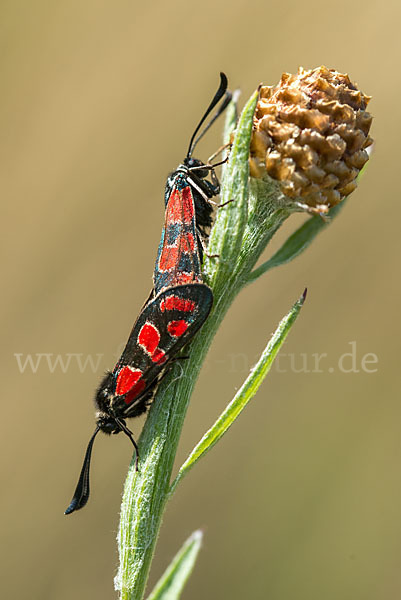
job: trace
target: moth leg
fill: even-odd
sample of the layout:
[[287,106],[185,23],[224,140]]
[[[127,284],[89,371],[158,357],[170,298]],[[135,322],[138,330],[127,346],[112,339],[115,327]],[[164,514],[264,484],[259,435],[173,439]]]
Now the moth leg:
[[235,201],[235,199],[231,199],[221,204],[217,205],[218,210],[219,209]]
[[[229,142],[223,145],[219,148],[208,158],[207,163],[208,164],[210,164],[214,158],[215,158],[220,154],[226,149],[228,148],[229,150],[231,147],[231,143]],[[228,159],[228,156],[224,161],[225,163]],[[213,165],[214,168],[217,165]]]
[[200,253],[200,257],[201,261],[203,260],[203,256],[207,256],[209,259],[213,258],[217,258],[220,256],[217,254],[210,254],[207,252],[207,248],[204,241],[204,238],[201,231],[197,228],[197,237],[198,243],[200,247],[201,252]]
[[181,360],[187,360],[191,357],[189,356],[177,356],[179,357],[174,357],[170,360],[170,364],[171,363]]
[[135,463],[135,471],[138,471],[139,455],[139,450],[136,442],[133,436],[133,432],[125,425],[124,421],[117,418],[115,418],[116,423],[117,423],[120,428],[129,438],[134,446],[136,454]]

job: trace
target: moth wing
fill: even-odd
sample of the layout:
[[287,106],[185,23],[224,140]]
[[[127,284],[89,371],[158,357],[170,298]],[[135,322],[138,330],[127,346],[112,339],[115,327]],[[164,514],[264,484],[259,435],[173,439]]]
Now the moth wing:
[[162,292],[155,298],[163,324],[163,330],[166,334],[161,345],[162,348],[168,356],[169,360],[193,337],[206,320],[212,307],[213,301],[213,294],[211,289],[206,285],[202,283],[191,283],[172,287]]
[[115,382],[114,397],[112,403],[113,410],[122,416],[127,416],[135,411],[134,407],[145,395],[150,396],[150,391],[156,384],[169,362],[179,351],[195,334],[203,324],[210,312],[213,301],[213,295],[211,289],[204,284],[195,283],[171,287],[157,295],[154,300],[145,306],[137,320],[130,335],[126,346],[113,372]]
[[[185,181],[180,181],[181,185],[178,184],[174,185],[166,204],[165,222],[155,267],[155,284],[156,292],[163,290],[167,287],[182,284],[201,281],[200,256],[197,239],[195,206],[192,191],[189,185],[182,185]],[[184,177],[181,173],[179,177]]]

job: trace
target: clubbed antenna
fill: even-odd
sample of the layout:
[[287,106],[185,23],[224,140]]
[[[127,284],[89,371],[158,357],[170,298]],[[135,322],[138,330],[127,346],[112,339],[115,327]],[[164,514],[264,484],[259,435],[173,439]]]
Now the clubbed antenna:
[[76,510],[83,508],[86,504],[89,498],[90,491],[89,480],[90,464],[93,444],[96,436],[100,430],[100,426],[97,426],[90,440],[86,451],[82,468],[76,489],[73,497],[68,507],[65,512],[66,515],[70,514]]
[[[191,138],[187,154],[187,158],[190,158],[196,145],[210,127],[225,109],[230,101],[232,96],[230,92],[227,92],[228,81],[226,76],[222,71],[220,74],[221,81],[219,87],[214,96],[210,104],[195,130]],[[211,120],[197,138],[196,137],[205,120],[224,95],[225,95],[225,100]]]

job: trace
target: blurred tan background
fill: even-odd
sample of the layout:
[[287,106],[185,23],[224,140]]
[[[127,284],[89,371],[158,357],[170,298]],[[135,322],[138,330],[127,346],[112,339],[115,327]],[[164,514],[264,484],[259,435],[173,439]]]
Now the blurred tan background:
[[[1,586],[4,599],[112,598],[117,556],[115,539],[122,486],[132,450],[124,436],[98,438],[94,453],[91,502],[84,510],[67,518],[62,514],[71,498],[93,423],[92,395],[103,371],[113,365],[148,292],[163,219],[163,189],[166,176],[183,158],[192,131],[215,90],[220,69],[226,71],[232,88],[242,86],[242,104],[260,81],[276,84],[282,72],[324,65],[348,73],[373,100],[375,151],[361,184],[336,222],[299,259],[267,276],[241,294],[217,336],[193,398],[179,452],[177,466],[232,396],[283,315],[307,284],[308,301],[287,342],[279,372],[275,369],[236,426],[187,478],[167,511],[150,580],[153,584],[187,536],[198,527],[205,532],[204,548],[183,596],[192,600],[211,598],[287,600],[393,600],[401,596],[401,463],[399,218],[399,123],[400,70],[399,3],[367,2],[303,3],[158,1],[147,4],[128,1],[5,1],[0,7],[2,95],[0,100],[2,217],[2,357]],[[35,363],[40,353],[72,361],[63,373],[60,364],[51,372],[45,355],[35,372],[18,367],[31,355]],[[220,143],[220,126],[216,126],[196,152],[204,160]],[[79,369],[76,357],[100,354],[98,369]],[[378,357],[371,374],[362,368],[362,357],[371,352]],[[327,353],[320,373],[313,372],[314,353]],[[344,357],[342,372],[337,361],[355,347],[357,364]],[[280,238],[303,221],[295,216]],[[138,435],[143,420],[131,423]]]

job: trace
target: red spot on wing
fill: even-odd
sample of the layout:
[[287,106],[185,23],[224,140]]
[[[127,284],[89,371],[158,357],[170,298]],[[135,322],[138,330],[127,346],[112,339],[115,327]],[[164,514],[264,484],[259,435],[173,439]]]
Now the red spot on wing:
[[161,301],[160,306],[160,310],[163,312],[167,310],[178,310],[184,312],[193,312],[196,307],[195,301],[180,298],[176,296],[169,296]]
[[173,223],[181,223],[190,224],[194,218],[194,204],[191,190],[189,186],[187,186],[181,190],[174,189],[170,196],[166,210],[166,224]]
[[195,242],[193,234],[190,232],[186,232],[178,237],[173,245],[164,245],[158,263],[158,267],[161,272],[166,272],[171,271],[177,268],[181,254],[195,254]]
[[138,342],[139,344],[151,358],[152,362],[159,364],[163,364],[167,359],[164,351],[158,347],[161,337],[159,332],[157,328],[150,322],[146,322],[142,327],[139,333],[138,338]]
[[164,364],[162,363],[166,362],[167,358],[164,351],[158,348],[158,349],[155,350],[151,357],[152,361],[158,364]]
[[178,261],[178,257],[179,253],[177,246],[164,246],[160,257],[158,267],[161,272],[165,272],[174,269]]
[[153,355],[158,346],[160,339],[160,335],[158,330],[152,323],[146,322],[142,327],[139,333],[138,338],[138,343],[148,354]]
[[181,192],[182,194],[182,209],[184,222],[189,225],[194,218],[194,202],[190,186],[186,186]]
[[124,399],[124,400],[127,405],[129,404],[139,397],[140,395],[146,387],[146,384],[144,380],[140,380],[136,385],[134,385],[132,389],[128,392],[127,393]]
[[195,249],[195,243],[193,234],[189,232],[187,232],[187,233],[181,236],[180,237],[179,242],[179,246],[181,251],[189,254],[194,253]]
[[170,321],[167,327],[167,329],[169,333],[172,337],[179,337],[184,334],[188,327],[188,325],[185,320],[177,320],[175,321]]
[[133,369],[129,366],[125,366],[120,371],[117,378],[116,387],[116,395],[126,395],[124,400],[126,404],[130,404],[133,400],[139,396],[141,392],[145,389],[146,383],[143,378],[143,373],[138,369]]

